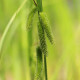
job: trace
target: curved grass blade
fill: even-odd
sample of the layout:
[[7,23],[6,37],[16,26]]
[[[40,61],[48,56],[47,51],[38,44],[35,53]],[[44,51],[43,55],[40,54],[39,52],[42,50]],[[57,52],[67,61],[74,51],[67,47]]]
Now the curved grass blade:
[[17,15],[23,7],[27,1],[28,0],[24,0],[24,1],[21,5],[13,15],[5,29],[1,39],[0,42],[0,52],[1,54],[1,50],[6,36],[8,31],[11,26],[12,23]]
[[7,35],[9,31],[9,29],[13,28],[11,26],[11,25],[15,19],[18,14],[21,10],[27,1],[28,0],[24,0],[24,1],[21,5],[13,15],[5,29],[1,39],[0,42],[0,64],[1,64],[3,56],[4,56],[4,52],[2,55],[2,48]]

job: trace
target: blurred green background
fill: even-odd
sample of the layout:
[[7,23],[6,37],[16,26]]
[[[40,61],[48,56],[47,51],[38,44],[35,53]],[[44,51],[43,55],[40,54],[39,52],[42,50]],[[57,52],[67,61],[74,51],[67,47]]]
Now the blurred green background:
[[[0,0],[0,80],[34,80],[34,78],[36,70],[36,48],[38,44],[38,40],[37,25],[37,19],[36,15],[35,18],[33,26],[29,32],[26,28],[27,20],[27,18],[29,13],[32,9],[34,7],[33,2],[32,0]],[[47,62],[48,80],[80,80],[80,0],[42,0],[43,2],[43,11],[47,13],[49,21],[50,21],[51,28],[53,32],[54,40],[54,45],[51,45],[47,38],[45,39],[47,40],[48,52]]]

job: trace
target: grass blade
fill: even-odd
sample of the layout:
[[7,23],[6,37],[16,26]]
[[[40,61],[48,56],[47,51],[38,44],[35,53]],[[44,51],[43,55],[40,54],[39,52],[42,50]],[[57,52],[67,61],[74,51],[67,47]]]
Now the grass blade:
[[1,39],[0,42],[0,54],[1,52],[1,51],[5,38],[8,31],[11,26],[11,25],[16,17],[17,15],[23,7],[27,1],[28,0],[24,0],[24,1],[21,5],[13,15],[10,20],[5,29]]

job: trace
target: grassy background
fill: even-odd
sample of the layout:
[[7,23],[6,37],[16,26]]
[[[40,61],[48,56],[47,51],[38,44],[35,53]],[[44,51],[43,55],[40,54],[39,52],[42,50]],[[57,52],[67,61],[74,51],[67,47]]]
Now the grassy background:
[[[0,53],[0,80],[32,80],[35,74],[36,68],[36,48],[38,44],[37,41],[38,41],[37,28],[37,24],[36,26],[37,20],[36,16],[35,18],[33,27],[30,31],[26,30],[26,26],[27,20],[28,15],[34,5],[33,6],[33,1],[27,0],[26,1],[20,0],[0,0],[0,48],[1,48]],[[47,38],[48,37],[46,37],[48,49],[48,53],[49,53],[47,58],[48,78],[50,80],[80,80],[80,1],[78,0],[43,0],[43,9],[47,14],[50,22],[54,37],[54,45],[51,45]],[[7,32],[4,30],[9,26],[10,26]],[[5,33],[5,37],[4,40],[3,40],[2,39],[4,33]],[[11,16],[13,20],[12,21],[11,23]],[[18,7],[20,10],[18,13]],[[2,47],[1,47],[1,43],[2,45]],[[20,6],[22,7],[21,9]],[[2,43],[2,41],[3,41],[3,44]],[[22,4],[22,6],[20,5]],[[14,14],[15,13],[17,14]]]

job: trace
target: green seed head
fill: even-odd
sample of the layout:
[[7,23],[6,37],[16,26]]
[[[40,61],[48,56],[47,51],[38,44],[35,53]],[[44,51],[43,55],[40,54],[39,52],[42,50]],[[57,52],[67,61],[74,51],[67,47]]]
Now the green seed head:
[[50,28],[51,28],[49,22],[49,21],[46,14],[43,12],[41,12],[40,15],[40,22],[44,29],[44,31],[45,31],[50,42],[53,44],[53,37],[52,32]]
[[40,44],[41,49],[45,56],[46,54],[47,56],[48,51],[47,53],[47,47],[45,38],[44,29],[40,24],[39,22],[38,25],[38,32],[39,36]]
[[36,51],[37,55],[37,66],[36,77],[35,75],[36,80],[41,80],[42,79],[42,75],[43,65],[42,55],[42,51],[41,51],[40,47],[37,47]]
[[32,27],[33,19],[34,21],[34,16],[37,11],[37,8],[33,8],[35,9],[31,9],[33,10],[29,13],[27,21],[27,28],[28,30]]

